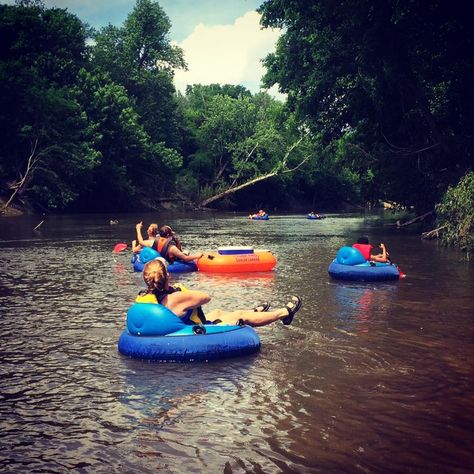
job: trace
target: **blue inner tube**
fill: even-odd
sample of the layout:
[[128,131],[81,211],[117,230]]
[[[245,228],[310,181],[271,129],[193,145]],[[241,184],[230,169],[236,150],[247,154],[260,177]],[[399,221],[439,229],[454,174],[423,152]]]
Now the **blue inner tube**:
[[391,281],[398,280],[400,276],[399,269],[394,265],[389,263],[371,262],[376,264],[372,265],[368,262],[352,265],[338,263],[336,259],[329,265],[328,272],[332,278],[340,280],[357,281]]
[[248,326],[206,324],[202,325],[187,324],[167,308],[159,304],[147,303],[134,303],[127,312],[127,326],[121,335],[118,342],[118,350],[122,354],[133,358],[167,362],[175,361],[180,362],[213,360],[250,354],[260,349],[260,339],[254,329]]
[[[189,362],[214,360],[251,354],[260,351],[260,338],[254,329],[248,326],[225,326],[213,325],[193,326],[187,325],[179,331],[163,336],[140,336],[132,335],[126,328],[122,333],[118,342],[118,349],[121,354],[133,358],[163,362]],[[205,330],[205,334],[198,334],[194,332],[196,327]]]
[[232,326],[208,324],[201,325],[187,324],[166,307],[155,303],[135,303],[127,310],[127,326],[120,337],[118,343],[118,349],[121,354],[134,358],[164,362],[188,362],[212,360],[239,356],[257,352],[260,348],[260,339],[254,329],[249,326]]
[[322,218],[321,217],[313,216],[314,215],[309,215],[308,214],[307,219],[313,220],[317,220]]
[[265,216],[259,216],[251,217],[252,220],[269,220],[269,216],[267,215],[263,215]]
[[[181,273],[197,271],[197,266],[195,262],[183,262],[176,259],[173,263],[168,265],[168,271],[171,273]],[[138,253],[132,255],[131,263],[132,263],[134,273],[135,272],[142,272],[145,264],[152,259],[148,260],[145,263],[141,261],[140,254]],[[155,258],[161,255],[156,251],[157,255]]]

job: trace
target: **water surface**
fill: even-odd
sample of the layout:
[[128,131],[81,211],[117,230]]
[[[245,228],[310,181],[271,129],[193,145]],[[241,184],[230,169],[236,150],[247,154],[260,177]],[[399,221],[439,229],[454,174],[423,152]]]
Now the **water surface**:
[[[474,413],[473,378],[474,268],[457,253],[420,240],[411,230],[398,231],[375,216],[334,215],[318,222],[299,216],[271,216],[270,221],[249,221],[238,214],[167,214],[156,215],[88,216],[49,216],[37,232],[32,231],[40,217],[0,218],[0,298],[2,339],[0,349],[0,472],[256,472],[470,472],[474,467],[473,440]],[[200,364],[159,364],[127,359],[117,353],[117,340],[124,327],[126,311],[142,284],[140,276],[131,272],[130,253],[112,254],[115,243],[132,240],[135,222],[143,219],[145,226],[154,221],[176,227],[186,247],[194,251],[213,250],[222,245],[250,245],[271,250],[279,257],[276,272],[238,276],[196,273],[174,276],[188,287],[209,291],[214,297],[208,308],[249,308],[266,299],[279,306],[293,293],[301,294],[304,304],[290,327],[278,323],[258,329],[263,349],[253,356]],[[374,244],[383,241],[408,278],[394,283],[346,283],[331,281],[326,270],[339,247],[354,241],[361,234],[368,234]],[[118,225],[109,225],[111,218],[120,220]]]

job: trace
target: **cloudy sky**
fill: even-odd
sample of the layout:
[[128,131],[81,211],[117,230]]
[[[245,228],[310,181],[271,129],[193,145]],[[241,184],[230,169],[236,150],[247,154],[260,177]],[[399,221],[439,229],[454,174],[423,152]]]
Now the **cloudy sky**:
[[[263,1],[249,0],[160,0],[160,4],[170,19],[172,24],[170,39],[184,50],[188,71],[177,71],[175,78],[175,86],[183,92],[187,84],[199,83],[204,84],[217,83],[242,84],[254,93],[259,91],[261,78],[264,72],[260,60],[274,49],[279,34],[278,30],[261,29],[259,22],[259,15],[255,10]],[[99,28],[108,24],[120,26],[135,5],[135,0],[45,0],[45,6],[65,8],[93,27]],[[14,0],[5,0],[0,3],[14,4]],[[275,90],[271,90],[272,96],[281,97]]]

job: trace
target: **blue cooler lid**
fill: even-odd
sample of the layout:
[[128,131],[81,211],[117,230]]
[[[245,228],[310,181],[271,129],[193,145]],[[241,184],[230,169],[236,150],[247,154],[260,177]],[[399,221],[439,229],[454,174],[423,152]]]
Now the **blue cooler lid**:
[[255,253],[253,247],[237,246],[229,246],[225,247],[219,247],[217,252],[221,255],[227,255],[246,254],[251,254]]

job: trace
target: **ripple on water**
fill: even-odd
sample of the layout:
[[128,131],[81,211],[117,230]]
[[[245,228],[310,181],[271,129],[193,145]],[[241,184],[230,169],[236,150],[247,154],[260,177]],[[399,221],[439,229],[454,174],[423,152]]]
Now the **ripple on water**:
[[[279,258],[276,272],[252,275],[218,275],[194,273],[172,277],[189,287],[207,289],[214,297],[209,308],[250,308],[267,299],[275,306],[284,305],[292,293],[302,294],[304,304],[291,326],[276,324],[258,330],[262,341],[262,352],[252,356],[203,364],[156,364],[126,359],[118,354],[116,344],[124,325],[126,311],[142,282],[140,274],[132,274],[128,254],[112,254],[114,243],[131,239],[134,223],[144,216],[124,216],[113,230],[95,217],[52,218],[43,235],[0,241],[0,298],[2,334],[0,376],[0,470],[7,472],[348,472],[457,471],[474,468],[471,445],[474,410],[472,386],[473,267],[450,264],[449,256],[406,235],[394,236],[371,219],[332,216],[322,221],[309,221],[302,216],[276,216],[267,222],[252,222],[232,216],[189,217],[159,217],[178,229],[190,249],[215,250],[219,245],[249,245],[273,250]],[[346,284],[329,280],[326,268],[337,250],[360,233],[371,234],[374,240],[384,240],[409,276],[396,284]]]

